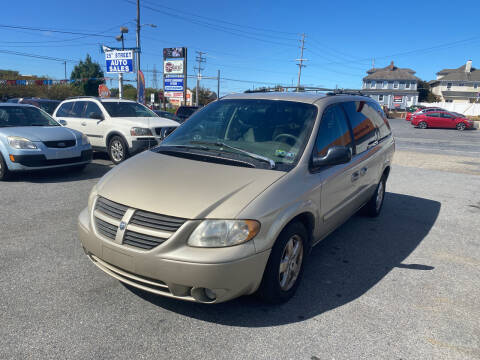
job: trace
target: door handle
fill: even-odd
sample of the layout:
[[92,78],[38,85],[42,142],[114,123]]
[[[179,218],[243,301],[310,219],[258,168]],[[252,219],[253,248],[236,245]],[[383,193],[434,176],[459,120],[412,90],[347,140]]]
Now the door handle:
[[367,167],[363,167],[360,171],[360,175],[362,176],[366,174],[368,169]]
[[83,126],[87,126],[87,123],[86,122],[82,122],[81,125]]
[[378,145],[379,141],[378,143],[378,140],[374,140],[374,141],[369,142],[367,146],[367,148],[370,148],[375,146]]
[[357,181],[360,176],[359,172],[357,171],[353,173],[351,178],[352,182]]

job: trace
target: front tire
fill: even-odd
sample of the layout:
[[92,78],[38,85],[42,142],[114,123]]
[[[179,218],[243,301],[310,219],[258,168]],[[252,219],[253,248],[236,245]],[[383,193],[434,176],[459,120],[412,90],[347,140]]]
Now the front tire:
[[307,253],[308,239],[308,233],[304,225],[299,222],[295,222],[288,225],[279,236],[273,248],[268,261],[258,293],[262,300],[269,303],[278,304],[288,301],[295,293],[301,281],[303,274],[305,258]]
[[369,201],[365,206],[366,214],[371,217],[377,217],[379,216],[383,206],[385,196],[386,184],[386,177],[382,175],[382,178],[378,184],[374,193]]
[[0,181],[5,180],[9,177],[9,171],[5,161],[4,160],[2,155],[0,153]]
[[118,136],[113,136],[110,140],[108,144],[108,154],[111,161],[116,165],[122,162],[128,158],[128,147],[125,141],[122,137]]
[[428,126],[426,122],[423,121],[421,122],[417,125],[419,127],[417,128],[423,129],[427,129]]
[[460,131],[461,131],[465,130],[466,126],[464,123],[459,123],[456,125],[456,129]]

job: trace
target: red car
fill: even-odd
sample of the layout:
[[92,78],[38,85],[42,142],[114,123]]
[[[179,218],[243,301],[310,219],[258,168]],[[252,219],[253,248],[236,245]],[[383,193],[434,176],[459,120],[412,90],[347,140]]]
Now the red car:
[[411,121],[411,118],[416,115],[418,114],[422,114],[434,111],[445,111],[445,109],[434,107],[430,107],[432,108],[420,108],[418,109],[414,112],[408,112],[406,116],[406,121]]
[[473,121],[466,118],[463,115],[451,113],[446,111],[434,111],[432,112],[418,114],[413,116],[411,121],[412,125],[422,129],[430,128],[455,128],[460,131],[473,128]]

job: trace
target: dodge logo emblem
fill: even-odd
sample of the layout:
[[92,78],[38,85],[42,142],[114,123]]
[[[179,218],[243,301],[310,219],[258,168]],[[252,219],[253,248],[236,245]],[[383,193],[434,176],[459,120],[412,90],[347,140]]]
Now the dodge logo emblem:
[[119,228],[119,229],[123,231],[124,230],[125,230],[127,224],[123,221],[121,223],[120,221]]

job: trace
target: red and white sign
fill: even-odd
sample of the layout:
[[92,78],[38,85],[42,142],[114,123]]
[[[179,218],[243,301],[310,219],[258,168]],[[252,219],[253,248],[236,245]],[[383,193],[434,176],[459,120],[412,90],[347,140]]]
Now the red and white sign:
[[395,103],[402,103],[403,101],[403,96],[401,96],[395,95],[393,101]]
[[100,84],[98,88],[98,93],[101,98],[106,98],[110,97],[110,92],[108,88],[105,84]]
[[168,61],[164,61],[164,74],[182,74],[184,73],[184,69],[183,64],[184,66],[184,61],[182,60],[166,60]]
[[183,92],[165,92],[165,97],[170,98],[183,98]]

